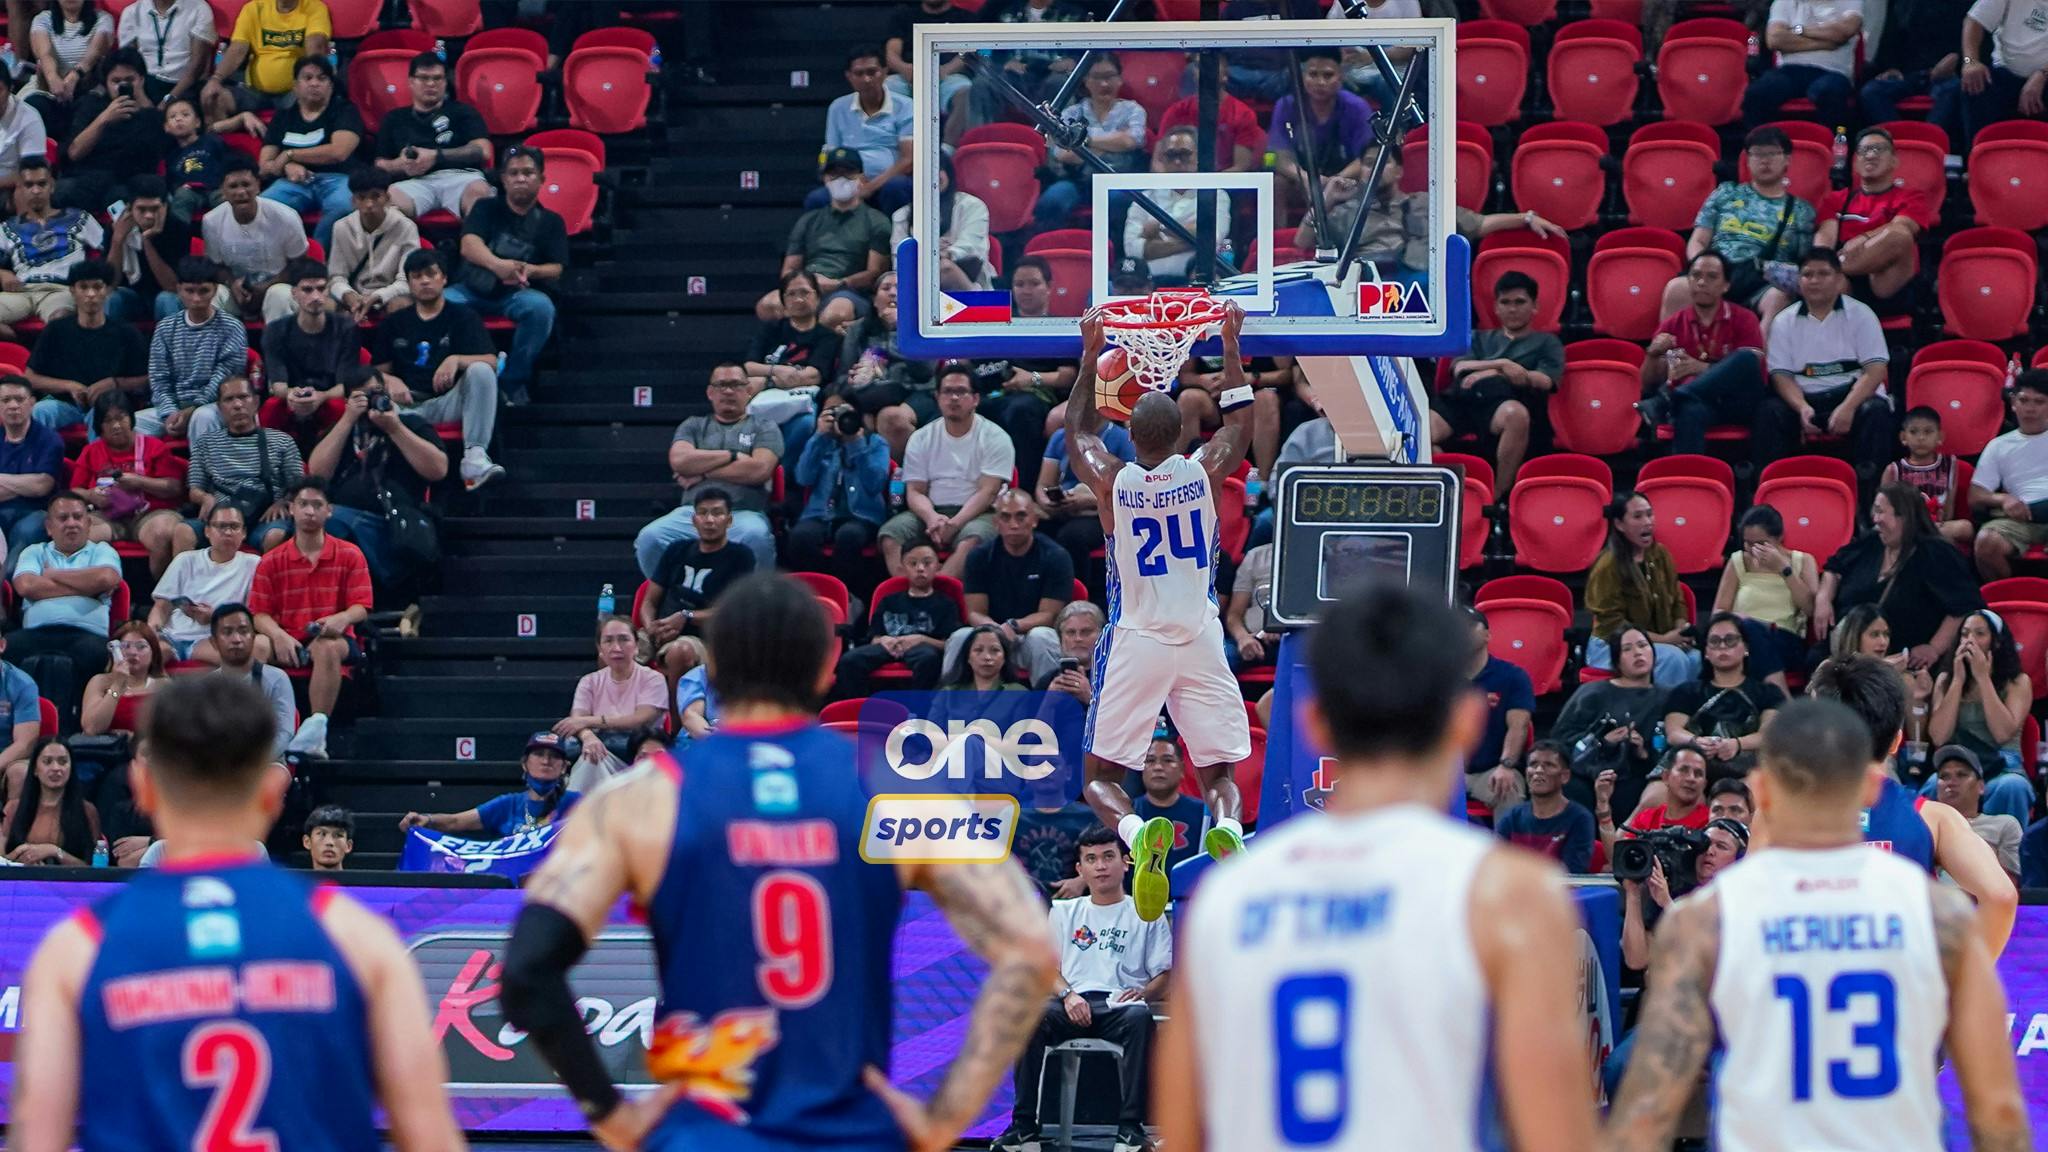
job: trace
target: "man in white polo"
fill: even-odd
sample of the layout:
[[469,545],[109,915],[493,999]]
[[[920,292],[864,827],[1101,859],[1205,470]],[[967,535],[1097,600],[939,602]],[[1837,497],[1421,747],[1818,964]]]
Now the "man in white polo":
[[1848,295],[1835,250],[1816,246],[1801,261],[1799,280],[1800,302],[1775,316],[1767,340],[1767,362],[1772,388],[1754,419],[1753,459],[1768,461],[1800,454],[1802,441],[1826,436],[1850,439],[1850,457],[1867,489],[1893,455],[1895,423],[1887,391],[1888,352],[1879,321],[1870,307]]

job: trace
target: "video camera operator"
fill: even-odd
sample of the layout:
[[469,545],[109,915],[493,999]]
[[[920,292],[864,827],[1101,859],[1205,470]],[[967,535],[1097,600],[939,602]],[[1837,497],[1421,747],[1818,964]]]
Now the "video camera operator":
[[795,482],[811,492],[799,517],[789,528],[786,561],[791,570],[831,572],[850,586],[857,582],[864,549],[874,544],[878,528],[887,517],[890,454],[887,442],[867,431],[861,413],[851,404],[839,403],[819,414],[816,433],[807,439],[795,467]]

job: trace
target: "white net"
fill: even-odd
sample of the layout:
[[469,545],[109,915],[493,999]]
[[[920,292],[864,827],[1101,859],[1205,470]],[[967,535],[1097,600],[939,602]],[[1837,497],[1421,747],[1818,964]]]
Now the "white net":
[[1101,306],[1105,340],[1123,349],[1137,382],[1150,391],[1169,392],[1193,344],[1219,330],[1225,313],[1224,304],[1200,289],[1161,290],[1141,299],[1111,303]]

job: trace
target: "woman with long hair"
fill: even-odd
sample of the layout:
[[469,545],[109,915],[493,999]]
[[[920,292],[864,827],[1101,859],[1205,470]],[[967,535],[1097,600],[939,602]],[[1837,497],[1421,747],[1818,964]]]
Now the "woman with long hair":
[[957,656],[942,672],[940,683],[942,689],[989,691],[1019,690],[1023,686],[1006,681],[1012,657],[1012,643],[995,625],[984,624],[973,628]]
[[0,847],[15,864],[90,867],[101,835],[96,808],[84,798],[84,788],[75,781],[69,747],[59,738],[45,737],[37,741],[30,759],[31,768],[18,799],[10,800],[0,814],[0,825],[5,827],[5,841]]
[[164,671],[163,653],[157,636],[144,622],[131,620],[118,625],[108,643],[113,652],[112,667],[89,680],[80,711],[80,731],[95,736],[113,732],[132,734],[141,728],[142,713],[153,693],[168,681]]
[[1754,763],[1763,728],[1786,700],[1780,688],[1753,675],[1749,667],[1749,652],[1743,618],[1732,612],[1717,612],[1709,621],[1704,638],[1705,658],[1700,678],[1671,692],[1663,725],[1670,748],[1695,747],[1705,759],[1711,781],[1744,775]]
[[1572,773],[1564,788],[1568,797],[1590,809],[1594,802],[1593,781],[1606,771],[1616,772],[1614,806],[1623,812],[1633,812],[1656,758],[1654,729],[1664,716],[1667,691],[1653,685],[1654,643],[1642,628],[1626,624],[1607,640],[1615,659],[1612,678],[1583,683],[1570,695],[1548,735],[1566,748]]
[[1882,660],[1899,670],[1907,682],[1911,703],[1904,738],[1908,743],[1923,743],[1934,683],[1927,669],[1908,669],[1906,652],[1891,653],[1891,632],[1889,623],[1875,604],[1860,604],[1846,611],[1828,636],[1828,654],[1815,671],[1815,675],[1835,662],[1858,654]]
[[114,47],[115,21],[89,0],[58,0],[53,9],[37,13],[29,23],[27,41],[33,52],[34,76],[20,94],[42,117],[51,139],[71,137],[72,107],[92,86],[90,79]]
[[1588,666],[1604,670],[1611,667],[1611,654],[1605,639],[1626,624],[1643,629],[1655,644],[1654,683],[1672,689],[1692,679],[1700,663],[1687,629],[1685,606],[1672,554],[1654,538],[1655,513],[1649,498],[1639,493],[1623,492],[1609,505],[1607,541],[1589,573],[1583,600],[1593,615],[1593,637],[1587,644]]
[[1878,607],[1889,624],[1894,652],[1904,652],[1907,669],[1928,669],[1949,655],[1965,614],[1984,605],[1977,581],[1959,552],[1941,537],[1919,492],[1909,485],[1897,482],[1881,486],[1871,502],[1871,529],[1837,551],[1825,564],[1813,612],[1814,629],[1824,634],[1833,627],[1837,614],[1864,603]]
[[[1986,776],[1982,810],[2011,815],[2026,826],[2034,794],[2020,757],[2020,739],[2033,699],[2031,677],[2022,670],[2017,644],[2001,616],[1987,607],[1964,616],[1951,667],[1937,677],[1927,735],[1931,745],[1958,744],[1974,753]],[[1934,780],[1929,780],[1923,794],[1933,796]]]

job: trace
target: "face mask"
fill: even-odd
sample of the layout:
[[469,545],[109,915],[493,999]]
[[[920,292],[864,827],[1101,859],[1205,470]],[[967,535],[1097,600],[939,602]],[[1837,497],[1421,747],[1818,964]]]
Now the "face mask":
[[825,181],[825,186],[833,202],[844,203],[852,201],[856,196],[859,185],[857,180],[846,178],[836,178]]
[[563,789],[565,782],[565,776],[558,777],[552,780],[546,781],[540,780],[528,773],[523,773],[523,781],[526,787],[535,794],[544,798],[551,798]]

